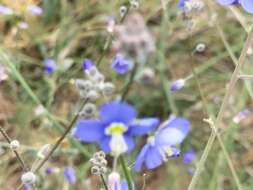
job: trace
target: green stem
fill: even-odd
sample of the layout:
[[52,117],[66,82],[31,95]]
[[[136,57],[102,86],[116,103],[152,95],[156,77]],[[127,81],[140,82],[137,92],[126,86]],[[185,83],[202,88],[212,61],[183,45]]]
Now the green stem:
[[120,156],[119,159],[120,163],[122,167],[123,172],[125,176],[128,186],[128,190],[133,190],[132,183],[131,175],[128,168],[127,167],[126,163],[123,156]]

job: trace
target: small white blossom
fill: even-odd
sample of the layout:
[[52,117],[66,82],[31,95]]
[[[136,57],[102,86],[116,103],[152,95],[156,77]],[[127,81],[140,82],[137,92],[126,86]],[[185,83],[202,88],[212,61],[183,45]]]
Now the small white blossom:
[[10,143],[10,148],[13,150],[17,150],[20,146],[20,144],[18,140],[12,140]]
[[29,185],[34,184],[36,180],[36,175],[32,172],[30,171],[25,173],[21,176],[21,180],[23,184],[25,184]]

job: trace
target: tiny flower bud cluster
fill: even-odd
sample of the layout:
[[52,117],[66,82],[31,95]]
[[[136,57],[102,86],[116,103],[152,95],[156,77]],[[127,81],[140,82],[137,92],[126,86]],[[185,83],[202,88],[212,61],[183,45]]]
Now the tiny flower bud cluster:
[[137,0],[129,0],[129,1],[131,8],[135,9],[139,8],[139,1]]
[[76,82],[76,86],[79,91],[80,96],[85,99],[88,99],[90,102],[94,102],[100,97],[101,93],[106,99],[110,99],[114,93],[115,87],[112,83],[108,82],[105,82],[104,75],[100,73],[96,67],[91,61],[86,59],[84,62],[84,70],[88,78],[88,80],[77,79]]
[[91,173],[94,175],[98,175],[105,174],[107,171],[107,162],[105,158],[105,153],[102,151],[98,151],[100,152],[96,152],[90,160],[91,165],[92,163]]
[[82,118],[91,118],[95,116],[97,112],[97,109],[95,104],[91,103],[89,103],[85,104],[85,105],[79,114]]

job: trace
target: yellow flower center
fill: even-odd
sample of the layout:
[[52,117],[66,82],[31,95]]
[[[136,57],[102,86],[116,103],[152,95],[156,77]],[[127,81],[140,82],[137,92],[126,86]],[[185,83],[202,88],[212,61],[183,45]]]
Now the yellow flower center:
[[127,131],[127,126],[122,123],[114,123],[110,124],[110,126],[106,128],[105,133],[105,134],[110,135],[121,135],[125,132]]

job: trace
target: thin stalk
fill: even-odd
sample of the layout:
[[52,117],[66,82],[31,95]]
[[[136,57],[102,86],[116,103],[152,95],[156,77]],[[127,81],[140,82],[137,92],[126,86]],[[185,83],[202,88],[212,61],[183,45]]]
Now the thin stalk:
[[170,35],[171,31],[171,27],[169,30],[170,30],[168,33],[168,27],[169,17],[167,9],[167,2],[163,0],[161,0],[162,7],[163,13],[162,22],[160,32],[160,38],[159,42],[158,53],[159,69],[162,86],[165,96],[167,102],[172,113],[176,115],[178,114],[178,111],[176,106],[172,95],[169,91],[169,83],[167,78],[166,77],[166,72],[165,74],[166,68],[166,63],[165,56],[166,46],[165,48],[166,42],[166,37],[169,32]]
[[67,135],[71,130],[76,122],[78,118],[80,112],[83,108],[84,106],[88,101],[88,99],[85,99],[80,107],[79,111],[77,113],[72,120],[69,125],[66,129],[64,133],[62,135],[57,141],[47,155],[38,165],[34,170],[34,172],[37,172],[47,161],[52,155],[55,151],[60,145]]
[[128,186],[128,190],[133,190],[132,183],[132,179],[130,174],[129,169],[128,169],[123,156],[120,156],[119,159],[120,163],[122,167],[123,172],[125,176]]
[[[25,164],[25,163],[19,154],[16,150],[12,150],[14,153],[21,166],[24,171],[28,171],[29,169]],[[9,144],[10,144],[12,140],[11,139],[3,128],[0,126],[0,131],[3,136]]]
[[121,97],[121,101],[124,101],[130,90],[132,86],[132,84],[134,80],[134,78],[136,74],[138,66],[138,63],[135,63],[134,66],[134,68],[133,68],[128,81],[127,82],[124,88],[123,89],[122,95]]
[[[216,119],[215,126],[219,129],[224,113],[226,107],[227,107],[229,99],[231,95],[236,83],[238,79],[238,75],[240,71],[241,66],[245,63],[248,48],[251,46],[253,38],[253,30],[251,29],[250,33],[249,33],[246,41],[242,51],[237,65],[233,73],[227,88],[225,95],[223,99],[222,104]],[[200,161],[195,172],[190,184],[188,188],[188,190],[194,190],[198,180],[200,176],[200,174],[203,168],[207,158],[209,154],[215,140],[216,135],[214,131],[212,129],[212,132],[209,138],[208,142],[202,155],[200,159]]]
[[107,187],[106,181],[102,173],[101,175],[100,173],[100,177],[104,187],[105,187],[106,190],[108,190],[108,185]]

